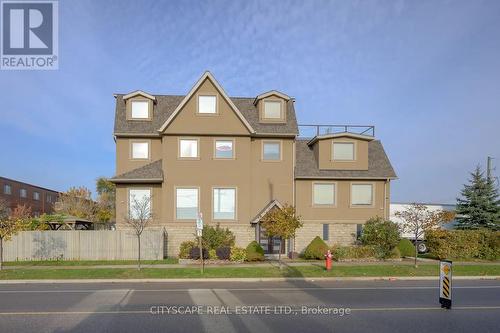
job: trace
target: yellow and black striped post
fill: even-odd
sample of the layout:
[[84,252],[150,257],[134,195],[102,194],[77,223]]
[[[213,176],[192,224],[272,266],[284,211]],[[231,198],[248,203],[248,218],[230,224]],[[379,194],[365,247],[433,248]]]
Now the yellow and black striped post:
[[450,309],[452,304],[452,262],[447,260],[441,260],[440,263],[440,276],[439,293],[440,291],[439,300],[442,308]]

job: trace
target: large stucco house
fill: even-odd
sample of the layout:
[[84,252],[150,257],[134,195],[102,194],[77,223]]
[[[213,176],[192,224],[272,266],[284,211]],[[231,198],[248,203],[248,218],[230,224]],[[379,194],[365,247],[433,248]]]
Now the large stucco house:
[[[132,198],[151,197],[152,227],[165,229],[168,256],[177,256],[180,242],[193,239],[196,218],[200,212],[206,224],[219,224],[232,230],[238,246],[244,246],[256,239],[271,254],[302,251],[315,236],[321,236],[328,244],[348,244],[353,243],[367,219],[374,216],[389,217],[390,183],[396,176],[380,141],[374,138],[374,127],[326,126],[304,127],[315,132],[308,137],[300,136],[292,97],[274,90],[252,97],[229,97],[210,72],[205,72],[186,95],[152,95],[142,91],[115,95],[116,103],[114,134],[116,145],[116,175],[112,180],[116,185],[117,229],[127,228],[125,221]],[[304,224],[293,240],[270,239],[265,236],[259,222],[268,210],[282,207],[286,203],[294,205]]]

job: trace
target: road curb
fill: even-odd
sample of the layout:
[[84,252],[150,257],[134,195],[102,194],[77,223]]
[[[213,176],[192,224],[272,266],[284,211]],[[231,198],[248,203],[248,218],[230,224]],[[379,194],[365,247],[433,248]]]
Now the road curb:
[[[5,284],[58,284],[63,283],[67,284],[76,283],[140,283],[191,282],[275,282],[298,281],[306,281],[310,282],[319,281],[402,281],[434,280],[438,282],[439,276],[422,276],[420,277],[308,277],[280,278],[199,278],[151,279],[76,279],[54,280],[47,279],[37,280],[0,280],[0,285]],[[454,276],[452,280],[500,280],[500,276]]]

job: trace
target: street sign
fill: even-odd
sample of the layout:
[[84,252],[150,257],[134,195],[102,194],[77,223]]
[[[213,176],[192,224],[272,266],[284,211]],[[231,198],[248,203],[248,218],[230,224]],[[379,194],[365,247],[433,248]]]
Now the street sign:
[[440,269],[439,300],[442,308],[450,309],[452,304],[452,262],[447,260],[441,260],[440,263]]
[[200,212],[199,215],[197,219],[196,220],[196,227],[198,230],[202,230],[203,228],[203,220],[202,215]]

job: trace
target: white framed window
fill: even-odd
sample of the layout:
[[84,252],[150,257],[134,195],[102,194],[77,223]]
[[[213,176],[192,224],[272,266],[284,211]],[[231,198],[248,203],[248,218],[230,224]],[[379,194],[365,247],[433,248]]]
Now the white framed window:
[[234,141],[232,140],[216,140],[215,143],[215,158],[220,159],[230,159],[234,158]]
[[133,219],[140,218],[140,217],[145,218],[150,218],[151,212],[151,189],[129,189],[129,203],[128,207],[129,213],[129,217]]
[[37,200],[36,201],[40,200],[40,193],[35,191],[34,193],[33,191],[33,200]]
[[268,160],[272,161],[281,160],[281,143],[276,141],[264,141],[263,144],[262,160]]
[[213,220],[234,220],[236,216],[236,188],[213,188]]
[[198,113],[203,114],[216,114],[217,112],[217,97],[213,96],[199,95],[198,98]]
[[333,150],[332,157],[333,155],[333,160],[338,161],[353,161],[355,158],[355,144],[352,142],[333,142]]
[[335,205],[335,191],[336,187],[334,183],[313,183],[313,205]]
[[131,148],[132,152],[131,155],[132,159],[149,159],[149,142],[145,141],[147,142],[132,142],[131,144]]
[[195,219],[198,217],[199,207],[199,188],[176,188],[176,220]]
[[198,144],[198,140],[196,139],[180,139],[179,146],[179,157],[182,158],[197,158],[199,157]]
[[12,191],[11,185],[7,184],[5,184],[3,190],[4,194],[9,195],[11,195]]
[[369,206],[373,205],[373,184],[351,184],[351,205]]
[[134,119],[149,119],[149,103],[150,102],[141,100],[142,101],[131,101],[131,118]]
[[269,119],[278,120],[283,118],[282,115],[281,104],[283,104],[279,101],[264,101],[264,105],[263,116],[264,119]]
[[23,188],[21,188],[20,191],[20,197],[22,198],[26,198],[27,196],[27,190]]

